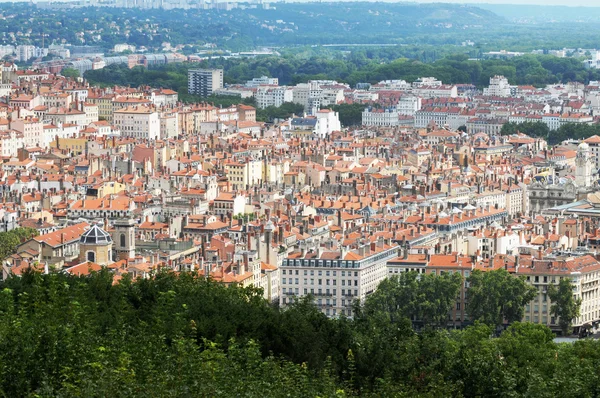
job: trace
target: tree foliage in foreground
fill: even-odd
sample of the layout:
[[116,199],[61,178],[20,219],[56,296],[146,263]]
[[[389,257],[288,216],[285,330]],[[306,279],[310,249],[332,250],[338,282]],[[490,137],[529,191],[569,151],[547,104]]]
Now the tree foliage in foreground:
[[462,283],[462,277],[457,273],[450,274],[448,273],[438,276],[431,274],[420,275],[415,272],[405,272],[384,280],[380,284],[377,290],[369,297],[364,306],[363,311],[367,314],[371,315],[379,312],[388,318],[393,323],[406,319],[411,319],[425,326],[442,327],[447,325],[449,312],[453,309]]
[[[223,286],[188,274],[160,273],[153,279],[136,281],[124,278],[117,285],[107,270],[85,277],[56,274],[45,275],[30,273],[1,282],[0,289],[0,395],[7,396],[155,397],[159,396],[294,397],[425,397],[452,396],[456,397],[507,396],[564,397],[597,396],[600,383],[600,343],[592,340],[566,344],[555,344],[550,330],[543,326],[515,322],[497,338],[493,338],[494,327],[478,323],[462,331],[427,328],[416,334],[408,319],[399,317],[392,322],[387,308],[365,301],[365,308],[376,307],[376,311],[362,311],[353,319],[328,319],[305,298],[284,311],[268,304],[258,289]],[[452,278],[430,276],[418,290],[427,296],[407,296],[412,300],[431,301],[428,291],[438,285],[451,286]],[[406,286],[413,283],[408,276]]]
[[503,324],[505,320],[509,323],[520,321],[524,315],[524,306],[533,300],[537,295],[537,290],[532,286],[527,284],[522,276],[519,277],[511,275],[504,269],[484,272],[478,270],[474,270],[469,278],[470,287],[468,291],[469,297],[469,303],[467,309],[472,320],[478,320],[490,325],[499,326]]
[[552,302],[551,311],[552,315],[558,318],[558,322],[563,335],[568,335],[572,324],[572,320],[580,315],[581,299],[575,299],[573,292],[573,286],[569,278],[561,278],[559,282],[558,286],[550,285],[548,291],[548,296]]

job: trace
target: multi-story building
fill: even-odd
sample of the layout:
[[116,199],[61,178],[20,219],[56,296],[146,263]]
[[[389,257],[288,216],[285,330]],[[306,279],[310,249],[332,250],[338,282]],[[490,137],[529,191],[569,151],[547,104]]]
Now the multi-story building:
[[442,127],[447,124],[448,118],[448,113],[446,108],[434,107],[427,107],[415,112],[414,119],[414,128],[424,128],[428,126],[431,122],[435,123],[438,127]]
[[362,125],[367,126],[398,126],[400,122],[399,113],[396,108],[376,109],[370,108],[366,108],[362,113]]
[[485,96],[506,97],[511,96],[511,87],[508,82],[508,80],[503,76],[495,75],[497,76],[490,77],[489,87],[483,89],[483,93]]
[[257,107],[263,109],[270,106],[280,107],[284,102],[292,102],[293,98],[293,89],[286,87],[259,87],[256,92],[255,96]]
[[[79,126],[80,130],[86,127],[89,122],[95,121],[87,117],[86,113],[80,110],[75,109],[71,108],[51,108],[46,114],[46,118],[50,120],[53,124],[57,125],[61,124],[71,124]],[[97,113],[96,115],[96,122],[97,120]],[[90,113],[94,113],[93,111]]]
[[442,85],[430,86],[424,85],[413,89],[412,91],[414,95],[424,98],[454,98],[458,96],[457,85]]
[[600,299],[600,262],[591,256],[573,257],[560,260],[555,258],[551,259],[544,259],[541,253],[530,256],[516,256],[512,265],[512,270],[516,276],[524,275],[527,282],[538,290],[538,296],[525,307],[525,315],[523,321],[536,323],[545,325],[555,330],[559,330],[559,318],[554,317],[551,313],[552,303],[548,295],[548,289],[550,285],[557,285],[562,278],[569,278],[573,286],[573,294],[576,299],[581,299],[580,316],[573,320],[572,326],[577,333],[585,324],[594,325],[600,321]]
[[9,130],[0,132],[0,152],[1,156],[5,158],[9,158],[16,157],[19,149],[24,147],[24,142],[23,133],[19,131],[15,130]]
[[404,96],[400,98],[396,107],[397,110],[400,115],[414,116],[417,111],[421,109],[422,104],[422,100],[420,97],[412,96]]
[[43,125],[39,120],[32,118],[26,118],[24,119],[17,119],[11,122],[11,127],[16,130],[22,133],[23,137],[23,142],[24,146],[29,148],[44,145],[45,141],[43,135],[44,132]]
[[120,129],[122,136],[143,139],[156,140],[160,138],[160,118],[158,113],[154,108],[145,106],[131,106],[114,112],[114,124],[116,128]]
[[589,147],[595,167],[596,169],[600,168],[600,136],[596,135],[593,136],[588,138],[583,141],[589,146]]
[[277,86],[279,84],[278,79],[279,78],[270,78],[266,76],[263,76],[259,78],[254,78],[251,80],[246,82],[245,86],[248,87],[257,87],[265,85],[273,86]]
[[232,161],[225,164],[225,171],[229,182],[234,190],[246,189],[247,186],[251,186],[262,180],[263,172],[262,170],[263,162],[259,160],[253,160],[249,159],[244,161]]
[[290,253],[283,261],[281,269],[281,295],[280,304],[284,306],[293,302],[298,298],[310,294],[315,297],[315,303],[320,310],[327,315],[332,316],[345,315],[352,316],[352,306],[355,300],[359,299],[363,301],[367,296],[375,291],[379,283],[388,276],[387,261],[397,257],[397,246],[383,240],[375,242],[360,244],[353,248],[342,246],[338,251],[327,251],[320,247],[310,250],[304,249]]
[[223,88],[223,69],[193,69],[188,71],[188,93],[203,96],[203,97],[210,96],[215,91]]
[[222,192],[214,199],[213,204],[213,212],[217,215],[228,215],[232,216],[242,215],[245,213],[246,197],[235,193],[230,193]]

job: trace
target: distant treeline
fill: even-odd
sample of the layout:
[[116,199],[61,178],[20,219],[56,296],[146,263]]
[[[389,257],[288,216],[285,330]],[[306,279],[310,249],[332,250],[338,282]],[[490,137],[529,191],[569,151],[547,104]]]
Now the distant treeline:
[[510,135],[518,132],[526,134],[532,137],[537,137],[546,139],[550,145],[554,145],[566,140],[571,139],[580,140],[588,138],[594,135],[600,135],[600,127],[596,124],[591,125],[583,123],[566,123],[561,125],[557,130],[551,131],[545,123],[541,122],[534,122],[516,123],[510,122],[503,125],[501,132],[502,135]]
[[196,67],[219,67],[225,69],[225,83],[242,83],[253,78],[262,76],[277,77],[281,85],[290,85],[317,79],[332,79],[355,86],[359,82],[376,83],[383,80],[402,79],[411,82],[420,77],[431,76],[450,84],[473,84],[479,87],[488,86],[490,77],[501,75],[506,76],[511,84],[540,86],[562,82],[600,80],[600,70],[592,69],[585,69],[580,59],[572,58],[562,58],[546,55],[527,55],[506,60],[493,59],[485,60],[471,60],[465,55],[450,55],[431,63],[405,58],[387,61],[380,52],[369,52],[361,50],[353,52],[346,57],[327,56],[306,58],[290,55],[279,57],[274,56],[236,59],[213,59],[197,64],[184,63],[168,65],[153,69],[145,69],[139,66],[129,70],[126,66],[113,65],[106,68],[86,72],[85,76],[91,84],[137,86],[146,84],[155,87],[171,88],[178,91],[185,98],[187,91],[187,70]]

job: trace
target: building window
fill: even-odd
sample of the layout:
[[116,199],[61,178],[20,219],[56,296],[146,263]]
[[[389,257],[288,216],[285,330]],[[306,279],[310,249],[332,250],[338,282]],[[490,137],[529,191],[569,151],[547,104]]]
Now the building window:
[[92,251],[88,251],[87,254],[87,261],[90,262],[95,262],[96,260],[96,253]]

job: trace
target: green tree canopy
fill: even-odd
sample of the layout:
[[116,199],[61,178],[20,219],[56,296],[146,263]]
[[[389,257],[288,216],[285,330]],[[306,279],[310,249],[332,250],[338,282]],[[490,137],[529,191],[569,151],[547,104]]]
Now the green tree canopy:
[[468,292],[469,296],[469,303],[467,307],[468,313],[472,320],[476,321],[478,320],[493,326],[498,326],[503,325],[505,321],[509,323],[519,321],[523,318],[524,312],[524,306],[536,297],[538,291],[532,286],[528,285],[525,281],[524,277],[511,275],[504,269],[483,272],[479,270],[474,270],[468,280],[470,285]]
[[546,139],[549,135],[550,131],[548,125],[542,122],[527,122],[519,123],[509,122],[504,124],[500,132],[502,136],[503,135],[510,135],[518,133],[522,133],[532,137],[537,137]]
[[364,304],[363,313],[368,314],[382,313],[387,315],[392,323],[404,319],[408,319],[420,322],[425,326],[442,327],[447,324],[449,312],[455,304],[462,282],[462,278],[458,273],[438,275],[430,274],[420,275],[414,272],[405,272],[399,275],[386,279],[380,283],[377,290],[367,298]]
[[568,335],[572,324],[572,320],[580,315],[581,299],[576,299],[573,294],[573,285],[569,277],[564,277],[559,280],[558,287],[550,284],[548,291],[548,296],[552,303],[551,310],[551,314],[557,318],[563,335]]
[[68,78],[72,78],[74,79],[80,77],[79,71],[77,69],[71,68],[65,68],[61,70],[61,75]]
[[10,231],[0,233],[0,259],[4,259],[14,253],[18,245],[38,235],[38,230],[31,228],[17,228]]
[[366,106],[365,104],[353,103],[355,104],[340,104],[329,107],[334,111],[339,113],[339,118],[341,123],[343,127],[347,127],[361,125],[362,121],[362,113]]

